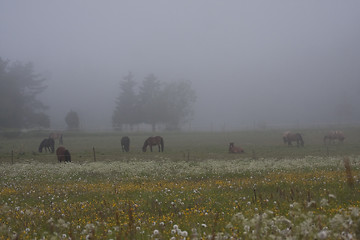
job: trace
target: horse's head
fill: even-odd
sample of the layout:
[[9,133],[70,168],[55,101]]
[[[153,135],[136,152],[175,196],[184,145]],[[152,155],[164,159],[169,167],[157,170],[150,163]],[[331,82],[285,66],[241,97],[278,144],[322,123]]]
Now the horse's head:
[[142,149],[143,152],[146,152],[146,149],[149,144],[151,147],[151,137],[150,137],[148,138],[144,141],[144,143]]
[[232,141],[229,145],[229,151],[231,151],[233,149],[234,145],[234,143]]
[[64,152],[65,162],[71,162],[71,156],[68,150],[65,150]]
[[142,146],[142,151],[145,152],[146,152],[147,144],[148,146],[148,142],[147,139],[144,143],[143,148]]

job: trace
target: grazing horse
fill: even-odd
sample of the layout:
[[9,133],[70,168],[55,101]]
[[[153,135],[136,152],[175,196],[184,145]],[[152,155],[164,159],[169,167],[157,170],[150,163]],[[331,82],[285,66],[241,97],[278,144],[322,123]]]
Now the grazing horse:
[[56,132],[52,132],[54,133],[50,133],[49,138],[53,139],[55,139],[53,140],[58,139],[59,143],[59,144],[63,144],[63,137],[62,133]]
[[129,152],[130,148],[130,140],[128,136],[125,136],[121,138],[121,143],[122,151]]
[[235,147],[233,142],[232,141],[229,145],[229,153],[244,153],[244,150],[240,147]]
[[288,143],[287,142],[287,135],[292,132],[289,131],[285,131],[287,132],[284,132],[282,137],[283,139],[284,144]]
[[296,141],[297,142],[297,146],[304,146],[304,142],[302,137],[300,133],[292,133],[288,131],[284,133],[283,138],[284,143],[287,143],[289,146],[292,145],[292,141]]
[[48,151],[52,153],[54,153],[54,146],[55,144],[53,139],[51,138],[46,138],[48,139],[43,139],[39,146],[38,150],[41,154],[43,150],[43,149],[44,147],[46,152]]
[[56,151],[56,155],[57,155],[58,162],[63,162],[61,161],[67,162],[71,162],[71,157],[70,153],[65,147],[61,146],[62,147],[58,147]]
[[146,151],[148,145],[150,148],[151,153],[152,151],[152,146],[157,145],[159,150],[159,152],[163,152],[164,148],[164,142],[162,137],[161,136],[158,136],[154,137],[150,137],[146,139],[142,148],[143,152],[147,152]]
[[330,131],[329,133],[325,135],[323,139],[325,145],[328,141],[328,143],[334,143],[336,139],[337,140],[342,143],[344,141],[345,137],[342,131]]

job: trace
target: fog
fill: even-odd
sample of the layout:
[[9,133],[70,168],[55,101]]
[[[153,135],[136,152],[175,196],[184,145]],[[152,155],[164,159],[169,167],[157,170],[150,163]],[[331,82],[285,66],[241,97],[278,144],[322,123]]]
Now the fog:
[[139,85],[148,74],[152,73],[161,81],[190,80],[197,96],[192,122],[183,129],[198,130],[231,130],[264,127],[285,127],[320,126],[328,124],[358,124],[360,120],[360,1],[311,0],[297,1],[239,1],[197,0],[170,1],[164,0],[142,1],[53,1],[41,0],[23,1],[0,1],[0,57],[11,61],[32,62],[36,72],[47,78],[47,89],[40,97],[49,108],[46,113],[50,116],[52,128],[64,129],[66,125],[64,120],[66,113],[73,110],[79,113],[81,128],[93,130],[111,130],[111,118],[120,89],[118,84],[126,74],[131,71]]

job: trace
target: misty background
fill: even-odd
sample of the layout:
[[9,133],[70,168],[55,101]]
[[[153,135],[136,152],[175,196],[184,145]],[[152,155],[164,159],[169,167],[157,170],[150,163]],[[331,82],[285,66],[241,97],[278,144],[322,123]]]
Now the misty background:
[[201,0],[168,1],[164,0],[144,1],[54,1],[39,0],[24,1],[0,1],[0,58],[11,61],[32,62],[36,72],[46,78],[47,89],[39,96],[42,102],[50,108],[46,112],[51,118],[51,128],[62,129],[66,127],[65,116],[71,109],[79,114],[81,129],[98,130],[112,130],[111,119],[120,90],[120,82],[130,70],[133,74],[139,86],[147,75],[154,74],[160,82],[169,82],[183,80],[191,81],[197,97],[191,122],[182,127],[186,130],[233,130],[246,128],[319,126],[333,124],[360,124],[360,1],[335,1],[330,0],[310,1],[232,1]]

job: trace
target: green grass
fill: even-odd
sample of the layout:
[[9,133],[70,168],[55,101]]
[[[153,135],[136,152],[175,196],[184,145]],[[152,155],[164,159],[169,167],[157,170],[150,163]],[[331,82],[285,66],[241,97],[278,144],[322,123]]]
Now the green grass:
[[[45,132],[26,133],[19,137],[0,138],[0,239],[18,238],[23,239],[45,238],[64,239],[70,237],[74,239],[96,238],[101,239],[184,239],[184,230],[188,234],[185,239],[190,239],[196,235],[201,239],[223,236],[247,239],[259,238],[288,237],[311,239],[320,238],[318,234],[325,234],[332,239],[339,239],[344,232],[359,237],[360,216],[356,212],[360,210],[360,128],[343,129],[347,138],[343,144],[323,145],[322,138],[327,129],[316,130],[312,129],[301,130],[306,147],[287,146],[282,143],[282,130],[222,132],[161,133],[165,141],[165,152],[141,152],[141,146],[150,133],[102,133],[64,132],[64,145],[71,151],[72,164],[61,164],[57,162],[55,154],[37,152],[38,143],[49,134]],[[131,139],[131,150],[128,154],[121,151],[120,138],[127,134]],[[229,141],[245,148],[245,154],[228,154]],[[345,172],[343,158],[349,158],[351,173]],[[174,224],[182,230],[174,233]],[[93,146],[96,153],[96,163],[93,157]],[[349,174],[353,182],[349,183]]]
[[[165,149],[164,156],[171,158],[173,160],[182,160],[186,159],[199,161],[211,158],[222,160],[238,158],[301,158],[307,156],[317,156],[321,157],[328,156],[359,155],[360,151],[360,128],[349,128],[344,130],[346,137],[344,144],[338,144],[324,145],[322,140],[324,134],[330,129],[313,130],[315,129],[298,130],[303,136],[305,143],[304,148],[294,146],[290,147],[284,145],[281,138],[283,130],[251,131],[227,132],[199,132],[177,133],[161,133],[165,141]],[[144,140],[152,134],[148,133],[97,133],[75,132],[64,132],[64,145],[71,151],[74,162],[79,162],[88,161],[93,158],[93,148],[95,148],[96,160],[101,161],[116,160],[125,161],[133,157],[144,157],[141,148]],[[13,150],[13,161],[33,160],[48,161],[52,161],[57,158],[51,156],[51,154],[41,154],[36,151],[42,139],[47,137],[49,133],[43,132],[38,133],[30,132],[19,137],[10,139],[0,138],[0,162],[9,162],[11,159],[11,153]],[[122,153],[120,145],[120,140],[123,135],[128,135],[131,140],[131,152],[126,154]],[[235,142],[235,145],[241,145],[245,150],[245,154],[241,155],[228,155],[228,146],[229,142]],[[146,156],[150,158],[153,156],[145,152]],[[154,152],[158,149],[154,147]]]

